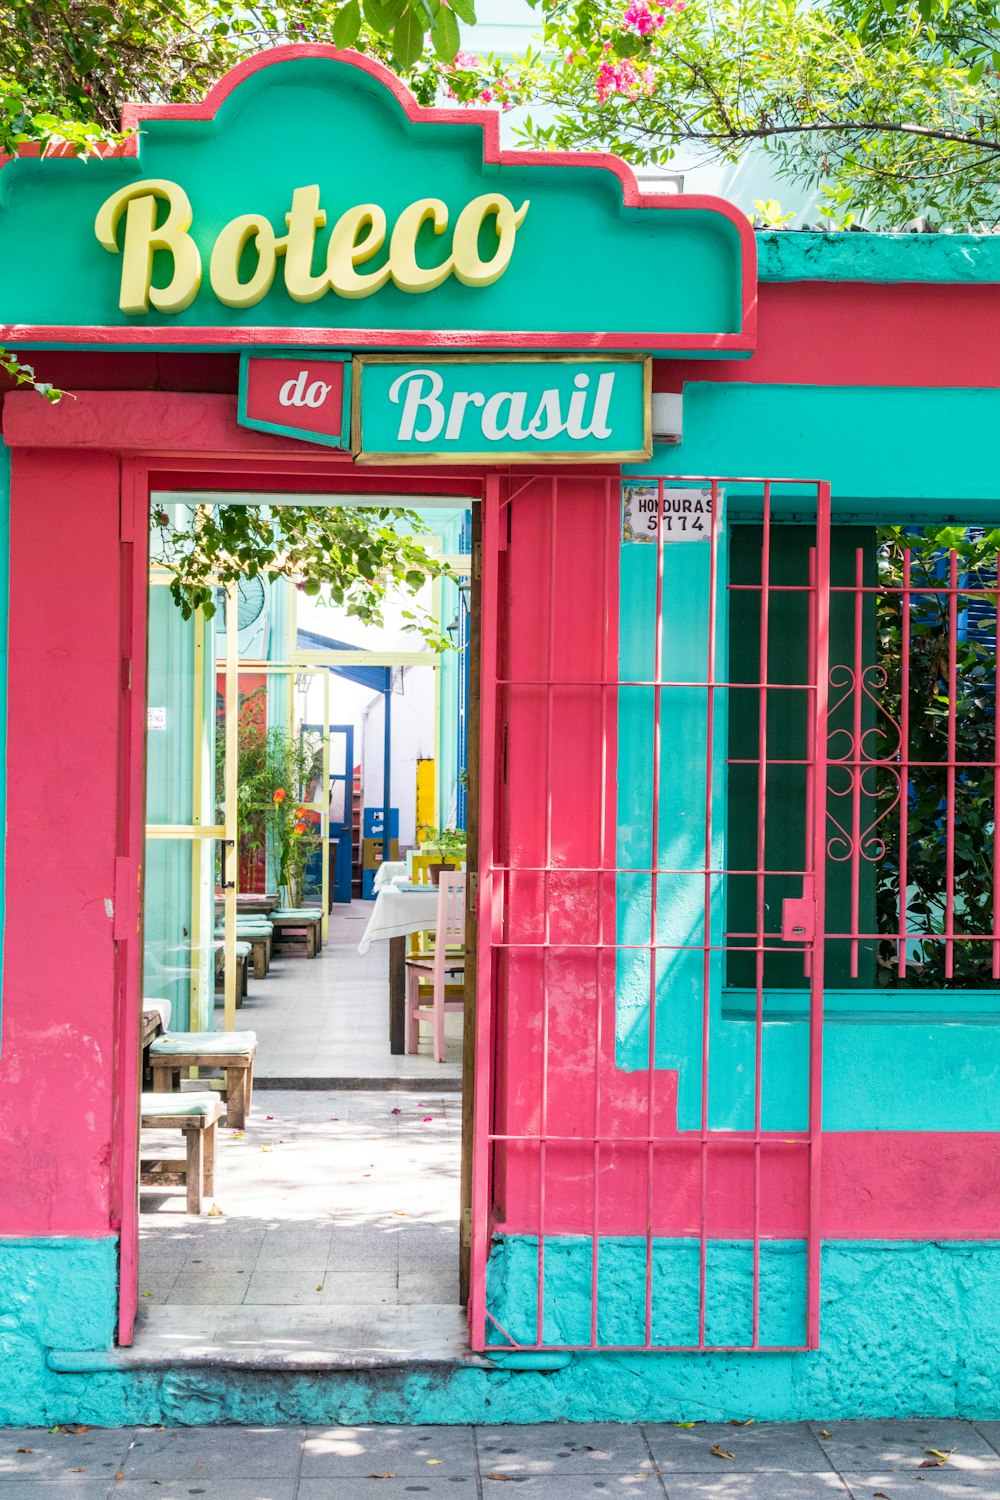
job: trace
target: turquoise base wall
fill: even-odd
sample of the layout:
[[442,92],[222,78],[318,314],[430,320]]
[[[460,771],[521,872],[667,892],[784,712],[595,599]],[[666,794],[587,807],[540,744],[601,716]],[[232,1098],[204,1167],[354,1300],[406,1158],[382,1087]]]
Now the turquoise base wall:
[[118,1245],[117,1238],[86,1239],[54,1237],[43,1239],[0,1239],[0,1424],[51,1424],[57,1421],[89,1420],[75,1414],[77,1392],[66,1386],[46,1365],[46,1355],[52,1349],[85,1351],[110,1347],[114,1334],[116,1319]]
[[[114,1240],[0,1240],[0,1425],[80,1421],[97,1425],[241,1423],[417,1423],[757,1419],[935,1416],[1000,1418],[1000,1243],[832,1242],[823,1256],[823,1347],[819,1353],[786,1355],[624,1354],[553,1356],[551,1370],[450,1368],[314,1375],[284,1375],[202,1370],[55,1372],[46,1361],[50,1352],[108,1350],[113,1336],[116,1264]],[[527,1236],[497,1242],[490,1262],[491,1307],[504,1324],[526,1333],[534,1308],[536,1242]],[[569,1331],[580,1320],[589,1299],[589,1252],[585,1240],[547,1241],[550,1305]],[[603,1241],[602,1301],[626,1283],[635,1242]],[[801,1260],[798,1246],[776,1247],[767,1256],[793,1305]],[[743,1246],[719,1246],[720,1283],[738,1291],[747,1274]],[[691,1245],[658,1244],[657,1266],[685,1271]],[[629,1322],[626,1298],[617,1315]]]

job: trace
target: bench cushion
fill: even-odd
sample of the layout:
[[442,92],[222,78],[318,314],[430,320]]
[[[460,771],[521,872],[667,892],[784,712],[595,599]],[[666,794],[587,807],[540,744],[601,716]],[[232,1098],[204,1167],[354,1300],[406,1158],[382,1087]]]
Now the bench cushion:
[[253,1031],[215,1032],[173,1032],[156,1038],[150,1045],[150,1057],[159,1057],[196,1054],[206,1056],[233,1056],[255,1052],[258,1039]]
[[252,945],[245,942],[237,941],[235,945],[235,950],[237,957],[249,957],[252,952]]
[[271,919],[296,920],[322,920],[322,911],[318,908],[283,909],[279,908],[268,914]]
[[200,1117],[209,1119],[217,1117],[223,1112],[224,1107],[216,1093],[145,1093],[141,1095],[141,1116],[143,1120],[168,1117],[185,1116],[195,1119]]

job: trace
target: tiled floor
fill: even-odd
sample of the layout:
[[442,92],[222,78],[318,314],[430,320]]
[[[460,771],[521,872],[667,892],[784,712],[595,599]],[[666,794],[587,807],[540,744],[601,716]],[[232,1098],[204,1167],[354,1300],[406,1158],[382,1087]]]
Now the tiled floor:
[[298,955],[277,955],[266,980],[250,980],[248,997],[236,1016],[239,1026],[255,1030],[258,1038],[257,1077],[261,1079],[299,1079],[341,1081],[353,1078],[372,1080],[417,1079],[458,1081],[461,1074],[461,1014],[446,1016],[447,1060],[439,1065],[429,1053],[392,1057],[388,1041],[388,942],[375,942],[363,957],[357,947],[372,910],[372,902],[356,901],[333,910],[322,953],[312,961]]
[[[914,1500],[1000,1500],[1000,1439],[996,1424],[930,1420],[752,1425],[568,1425],[406,1428],[311,1427],[67,1430],[16,1429],[0,1432],[0,1498],[34,1497],[47,1490],[63,1500],[126,1500],[155,1491],[159,1500],[327,1500],[407,1500],[416,1493],[428,1500],[503,1500],[511,1494],[531,1500],[575,1500],[579,1497],[641,1496],[645,1500]],[[949,1455],[944,1466],[923,1468],[930,1448]]]
[[[253,980],[237,1021],[259,1037],[253,1106],[244,1132],[219,1129],[214,1200],[199,1219],[187,1216],[182,1192],[142,1192],[140,1243],[140,1309],[134,1355],[149,1360],[168,1349],[191,1358],[208,1349],[223,1362],[257,1350],[276,1358],[370,1359],[381,1349],[461,1353],[468,1347],[458,1297],[461,1016],[449,1017],[449,1060],[438,1065],[431,1056],[392,1057],[388,1048],[387,943],[377,943],[363,958],[356,949],[372,908],[368,902],[335,911],[322,955],[311,961],[299,956],[278,956],[266,980]],[[143,1132],[144,1153],[180,1154],[176,1133]],[[357,1090],[358,1079],[377,1082],[376,1089]],[[267,1078],[281,1079],[281,1089],[268,1090]],[[335,1078],[355,1087],[330,1088]]]
[[[393,1092],[259,1091],[244,1132],[219,1130],[214,1204],[199,1219],[186,1215],[183,1192],[143,1190],[140,1247],[140,1304],[161,1303],[182,1307],[289,1306],[302,1307],[457,1302],[460,1094]],[[171,1155],[178,1151],[177,1133],[144,1131],[144,1150],[162,1144]]]

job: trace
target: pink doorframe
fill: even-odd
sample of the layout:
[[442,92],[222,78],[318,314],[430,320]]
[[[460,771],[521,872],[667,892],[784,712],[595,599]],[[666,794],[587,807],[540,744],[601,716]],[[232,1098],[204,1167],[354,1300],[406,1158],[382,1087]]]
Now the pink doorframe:
[[[11,619],[7,873],[9,900],[4,959],[9,1022],[32,996],[51,1013],[55,996],[86,995],[85,1026],[97,1056],[112,1059],[110,1088],[107,1067],[81,1081],[76,1112],[93,1123],[82,1133],[71,1111],[62,1118],[32,1089],[31,1112],[46,1114],[53,1163],[52,1199],[70,1205],[57,1222],[24,1204],[23,1231],[120,1236],[118,1343],[131,1343],[138,1293],[137,1122],[140,1060],[142,864],[144,830],[145,685],[149,493],[155,489],[349,491],[373,493],[482,495],[486,503],[498,492],[483,471],[356,468],[349,456],[239,427],[234,396],[132,391],[86,391],[54,408],[25,391],[7,396],[3,416],[4,443],[12,450]],[[75,803],[71,821],[53,800],[53,768],[39,752],[34,728],[39,701],[54,705],[68,729],[56,784],[87,789]],[[79,913],[68,912],[63,941],[39,953],[37,902],[65,889],[80,893]],[[39,562],[44,550],[45,573],[60,585],[39,609]],[[38,1072],[49,1079],[62,1063],[39,1049]],[[488,1118],[489,1100],[476,1100],[477,1119]],[[79,637],[80,650],[67,651],[66,639]]]

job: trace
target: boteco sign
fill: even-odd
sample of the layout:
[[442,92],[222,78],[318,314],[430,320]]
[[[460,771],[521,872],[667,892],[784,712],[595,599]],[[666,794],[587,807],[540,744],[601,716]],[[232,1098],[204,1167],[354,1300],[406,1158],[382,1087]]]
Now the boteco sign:
[[17,348],[35,344],[215,348],[424,349],[749,352],[753,345],[754,249],[750,225],[731,206],[715,199],[640,196],[630,170],[614,158],[500,151],[496,113],[421,109],[390,73],[367,58],[318,46],[285,47],[245,61],[218,84],[201,106],[134,107],[123,122],[138,131],[117,154],[96,160],[17,158],[0,171],[0,340]]

